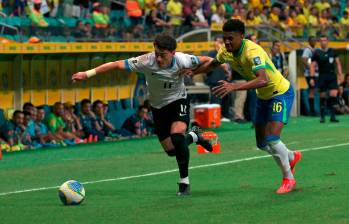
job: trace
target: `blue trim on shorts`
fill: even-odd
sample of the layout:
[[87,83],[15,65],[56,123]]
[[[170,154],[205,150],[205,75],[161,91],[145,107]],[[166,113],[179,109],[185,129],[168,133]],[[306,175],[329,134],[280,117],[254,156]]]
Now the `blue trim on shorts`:
[[125,68],[127,71],[131,71],[131,68],[130,68],[128,60],[124,60],[125,64]]
[[292,86],[290,86],[288,90],[284,93],[280,95],[275,96],[267,100],[264,100],[257,98],[256,107],[255,119],[254,121],[256,125],[266,125],[268,122],[273,121],[278,121],[287,124],[290,112],[291,111],[294,98],[294,92]]

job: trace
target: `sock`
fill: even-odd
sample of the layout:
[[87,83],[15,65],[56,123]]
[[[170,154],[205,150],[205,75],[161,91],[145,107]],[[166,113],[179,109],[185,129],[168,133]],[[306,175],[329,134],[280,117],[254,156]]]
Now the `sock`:
[[[257,147],[261,150],[265,151],[270,154],[273,155],[272,150],[266,143],[257,143]],[[288,159],[289,161],[294,160],[294,152],[288,149],[287,148],[288,155]]]
[[195,144],[198,140],[198,138],[197,134],[192,131],[191,131],[185,135],[186,140],[187,144],[188,145],[192,144],[194,142]]
[[283,178],[294,179],[293,174],[292,174],[289,162],[289,155],[287,147],[284,145],[278,136],[269,135],[266,138],[267,143],[270,148],[271,153],[273,156],[275,160],[281,169],[283,176]]
[[320,98],[320,115],[323,120],[325,117],[326,102],[326,98]]
[[179,179],[179,183],[191,184],[189,182],[189,177],[184,177],[186,178],[181,178]]
[[331,120],[335,120],[336,119],[335,112],[335,107],[337,104],[337,98],[335,97],[331,97],[329,98],[330,110]]
[[181,178],[185,178],[188,177],[189,157],[189,151],[188,146],[186,142],[185,136],[183,134],[175,133],[176,134],[171,134],[171,138],[172,142],[175,147],[177,153],[176,154],[176,158]]
[[315,113],[314,102],[314,98],[309,98],[310,113],[312,115],[316,114]]

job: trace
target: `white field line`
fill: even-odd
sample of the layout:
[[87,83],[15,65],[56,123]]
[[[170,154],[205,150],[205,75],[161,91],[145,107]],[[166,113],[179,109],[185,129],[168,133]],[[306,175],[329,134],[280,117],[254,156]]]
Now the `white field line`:
[[[173,170],[167,170],[163,171],[137,175],[121,177],[106,179],[91,181],[87,181],[82,183],[83,185],[114,181],[125,180],[140,178],[144,177],[155,176],[170,173],[176,172],[179,170],[175,169],[171,169]],[[269,155],[265,155],[263,156],[259,156],[249,157],[241,159],[233,160],[222,162],[207,164],[199,165],[190,167],[189,169],[196,169],[224,165],[238,163],[246,161],[256,160],[266,158],[271,156]],[[41,191],[53,189],[57,189],[60,187],[58,186],[52,186],[48,187],[44,187],[28,189],[9,192],[6,192],[0,193],[0,196],[4,196],[8,195],[24,193],[31,192]],[[349,142],[345,143],[338,144],[332,145],[330,145],[318,147],[307,148],[299,151],[305,152],[310,151],[314,151],[339,147],[345,146],[349,146]]]

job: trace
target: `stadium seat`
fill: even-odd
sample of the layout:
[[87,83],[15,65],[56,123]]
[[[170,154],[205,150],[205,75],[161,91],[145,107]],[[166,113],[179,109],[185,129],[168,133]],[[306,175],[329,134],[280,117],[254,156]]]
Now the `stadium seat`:
[[126,99],[123,99],[121,100],[123,108],[126,109],[131,109],[132,107],[132,102],[130,98]]
[[21,24],[22,28],[23,26],[27,27],[31,25],[31,20],[28,18],[21,18]]
[[115,110],[122,110],[123,106],[122,108],[122,104],[121,101],[117,100],[114,101],[115,106],[114,104]]
[[63,21],[63,24],[68,27],[70,28],[74,28],[76,25],[77,20],[74,18],[62,18],[61,21]]
[[133,109],[128,109],[126,110],[121,110],[115,111],[111,113],[110,114],[111,122],[114,126],[116,129],[120,129],[122,126],[122,125],[126,119],[135,113],[135,110]]
[[6,23],[9,25],[19,27],[21,26],[21,18],[19,17],[13,16],[15,17],[7,17],[6,19]]
[[134,97],[133,100],[133,108],[138,109],[139,105],[140,107],[140,102],[138,98],[139,97]]
[[51,36],[49,41],[52,42],[67,42],[67,39],[63,36]]
[[115,105],[113,100],[108,100],[108,110],[109,112],[114,111],[116,111]]
[[0,110],[0,128],[6,121],[6,120],[4,112],[1,108]]

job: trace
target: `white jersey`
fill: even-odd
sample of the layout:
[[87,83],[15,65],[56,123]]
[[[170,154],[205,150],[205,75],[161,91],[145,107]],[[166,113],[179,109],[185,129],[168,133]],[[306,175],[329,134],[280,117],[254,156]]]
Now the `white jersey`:
[[148,89],[150,104],[155,108],[159,109],[167,105],[176,100],[185,98],[187,97],[186,88],[184,84],[184,76],[178,74],[179,71],[185,68],[194,68],[198,66],[200,62],[197,56],[176,52],[173,58],[172,65],[168,68],[164,69],[159,67],[156,62],[155,57],[155,53],[153,52],[125,60],[125,66],[130,70],[136,72],[140,72],[145,74],[146,81]]

